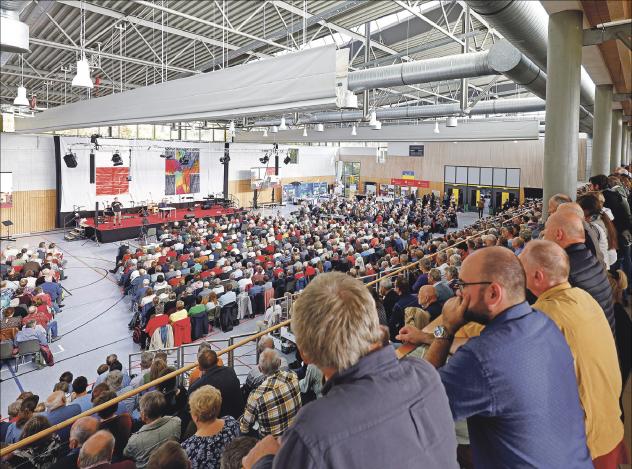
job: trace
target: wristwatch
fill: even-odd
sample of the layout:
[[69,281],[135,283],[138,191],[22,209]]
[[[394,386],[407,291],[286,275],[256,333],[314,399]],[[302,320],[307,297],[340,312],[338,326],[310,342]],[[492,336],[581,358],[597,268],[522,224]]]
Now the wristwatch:
[[454,338],[454,336],[450,334],[449,333],[446,327],[442,325],[438,325],[434,330],[433,334],[435,339],[442,339],[449,340]]

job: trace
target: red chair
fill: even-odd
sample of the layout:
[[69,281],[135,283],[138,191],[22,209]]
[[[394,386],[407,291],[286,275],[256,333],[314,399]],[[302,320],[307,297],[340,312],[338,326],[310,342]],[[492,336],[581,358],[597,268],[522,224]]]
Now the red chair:
[[189,318],[185,318],[180,320],[173,323],[172,325],[174,337],[174,346],[178,347],[184,344],[192,343],[191,332],[191,322]]

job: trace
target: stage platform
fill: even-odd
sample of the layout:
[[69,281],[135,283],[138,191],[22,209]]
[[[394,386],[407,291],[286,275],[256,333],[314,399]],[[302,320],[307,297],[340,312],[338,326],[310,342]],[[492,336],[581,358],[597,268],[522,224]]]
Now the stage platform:
[[[121,225],[115,225],[110,221],[110,217],[106,217],[108,221],[105,223],[100,223],[96,226],[93,218],[88,218],[85,223],[86,236],[92,237],[96,231],[96,236],[99,242],[106,243],[136,238],[139,236],[142,225],[142,215],[125,213]],[[163,218],[160,213],[156,214],[150,214],[147,218],[149,222],[146,228],[158,227],[166,222],[181,221],[185,220],[185,215],[194,215],[194,219],[231,215],[242,212],[242,210],[227,208],[218,205],[208,209],[204,209],[197,207],[192,211],[185,208],[179,208],[170,212],[169,218]]]

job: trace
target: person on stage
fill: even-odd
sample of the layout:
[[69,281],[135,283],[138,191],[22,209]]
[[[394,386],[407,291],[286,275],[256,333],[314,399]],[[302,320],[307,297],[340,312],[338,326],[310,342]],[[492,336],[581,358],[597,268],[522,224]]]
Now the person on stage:
[[114,214],[114,225],[116,226],[118,220],[119,227],[120,226],[122,225],[122,204],[118,199],[118,197],[115,197],[113,202],[112,203],[111,207]]

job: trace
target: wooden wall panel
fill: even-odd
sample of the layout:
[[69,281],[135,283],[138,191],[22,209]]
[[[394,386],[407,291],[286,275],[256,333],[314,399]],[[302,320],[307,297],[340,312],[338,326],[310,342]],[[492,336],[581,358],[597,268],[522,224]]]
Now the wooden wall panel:
[[[33,190],[31,191],[21,191],[13,192],[13,208],[0,208],[0,221],[11,220],[14,224],[11,228],[11,234],[23,234],[47,231],[55,229],[56,195],[56,190]],[[0,225],[0,231],[4,236],[7,232],[5,227]]]

